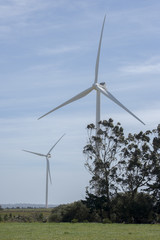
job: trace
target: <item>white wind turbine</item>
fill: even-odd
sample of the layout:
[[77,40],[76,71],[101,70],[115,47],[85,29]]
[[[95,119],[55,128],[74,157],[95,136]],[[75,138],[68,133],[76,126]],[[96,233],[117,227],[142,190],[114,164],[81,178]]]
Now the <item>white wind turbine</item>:
[[105,15],[104,19],[101,32],[99,44],[97,56],[95,70],[95,79],[93,85],[89,88],[78,94],[67,101],[56,107],[47,113],[38,118],[39,119],[40,119],[54,111],[64,106],[81,98],[89,94],[92,90],[96,90],[96,132],[97,132],[99,128],[100,116],[100,94],[102,94],[104,95],[114,102],[126,111],[143,124],[145,125],[143,121],[142,121],[134,114],[122,104],[107,90],[105,82],[99,83],[98,82],[98,76],[99,64],[101,45],[103,32],[105,20],[106,16]]
[[45,157],[46,159],[46,208],[48,208],[48,175],[50,179],[51,184],[52,182],[50,170],[50,167],[49,158],[51,158],[51,152],[53,149],[62,138],[62,137],[66,134],[62,135],[60,139],[56,142],[48,152],[47,154],[43,154],[30,151],[26,150],[23,150],[23,151],[34,154],[40,156]]

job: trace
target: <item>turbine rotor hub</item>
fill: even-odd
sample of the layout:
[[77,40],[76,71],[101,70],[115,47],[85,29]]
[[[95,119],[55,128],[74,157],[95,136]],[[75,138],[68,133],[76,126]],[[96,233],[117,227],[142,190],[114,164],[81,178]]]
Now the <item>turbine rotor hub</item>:
[[47,158],[51,158],[51,154],[49,154],[48,153]]
[[106,91],[107,90],[106,83],[104,82],[100,82],[102,83],[95,83],[92,85],[95,90],[98,90],[99,87],[105,90]]

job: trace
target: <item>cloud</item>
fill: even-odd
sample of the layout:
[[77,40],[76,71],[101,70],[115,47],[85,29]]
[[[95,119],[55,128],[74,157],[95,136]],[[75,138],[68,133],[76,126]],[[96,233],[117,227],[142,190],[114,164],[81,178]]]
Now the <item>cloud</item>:
[[75,51],[80,50],[80,46],[57,46],[59,47],[51,48],[46,48],[39,50],[38,54],[41,55],[51,55],[60,54],[69,53]]
[[[130,26],[129,32],[133,32],[136,35],[140,35],[146,33],[159,34],[158,29],[160,28],[159,23],[159,9],[160,5],[158,1],[155,1],[151,3],[147,4],[143,0],[141,4],[129,3],[127,1],[126,7],[122,8],[120,7],[111,9],[110,14],[111,16],[109,20],[112,23],[114,23],[118,26],[123,23],[124,30],[125,30],[127,25]],[[119,28],[119,30],[123,32],[123,29]],[[119,24],[117,25],[117,22],[119,22]]]
[[120,70],[125,73],[139,74],[143,74],[148,73],[156,74],[160,73],[160,61],[159,63],[151,64],[146,64],[148,63],[144,64],[146,63],[139,65],[132,65],[124,67],[123,66]]
[[156,107],[151,108],[151,106],[148,107],[148,109],[146,105],[146,107],[147,108],[134,111],[135,114],[143,120],[145,124],[144,126],[128,114],[125,112],[112,113],[112,118],[116,121],[118,120],[122,125],[122,126],[126,132],[135,132],[149,130],[147,129],[151,130],[155,128],[156,128],[159,123],[160,115],[160,111],[158,106]]
[[138,63],[131,65],[124,66],[119,69],[122,73],[133,74],[159,74],[160,72],[160,57],[158,56],[156,56],[142,63]]
[[10,19],[12,19],[16,20],[15,17],[25,17],[31,13],[35,12],[36,11],[43,10],[48,7],[49,7],[51,3],[50,1],[48,2],[41,0],[20,0],[22,1],[16,0],[10,0],[8,1],[4,1],[0,3],[0,18],[7,21]]
[[[0,35],[1,39],[9,36],[10,35],[17,37],[18,36],[28,35],[28,33],[32,33],[32,35],[36,35],[38,33],[45,32],[48,28],[51,29],[62,27],[62,24],[58,23],[54,24],[54,21],[50,23],[50,17],[46,18],[46,20],[43,19],[43,13],[46,11],[56,10],[58,7],[62,5],[63,1],[56,1],[30,0],[11,0],[7,1],[3,1],[0,5]],[[39,23],[43,21],[43,25]]]

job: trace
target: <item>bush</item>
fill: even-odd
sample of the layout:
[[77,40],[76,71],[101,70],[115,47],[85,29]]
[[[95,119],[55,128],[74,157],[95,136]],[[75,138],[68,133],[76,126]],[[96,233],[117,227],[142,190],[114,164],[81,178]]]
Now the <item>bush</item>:
[[83,223],[88,223],[89,221],[88,220],[84,220]]
[[71,223],[78,223],[78,219],[72,219]]
[[153,220],[153,204],[154,204],[152,199],[148,194],[140,193],[135,194],[135,196],[133,197],[128,193],[124,193],[126,194],[118,194],[112,201],[112,210],[114,218],[114,221],[118,222],[133,223],[151,223]]
[[8,215],[6,213],[4,216],[4,221],[8,221]]
[[160,222],[160,214],[155,214],[154,209],[155,204],[151,196],[147,194],[143,193],[137,193],[134,197],[129,193],[118,193],[115,197],[111,199],[110,210],[110,218],[108,215],[107,208],[105,204],[98,208],[96,205],[100,203],[99,198],[94,199],[93,204],[87,206],[88,201],[80,201],[69,204],[59,206],[53,209],[48,219],[49,222],[73,222],[71,223],[80,222],[94,222],[109,223],[113,222],[120,223],[145,223]]
[[71,222],[76,219],[79,222],[83,222],[84,220],[88,220],[89,216],[89,211],[87,207],[80,201],[72,203],[71,204],[61,205],[53,209],[51,214],[48,219],[49,222]]
[[56,212],[61,210],[59,209],[55,209],[55,212],[51,213],[48,218],[48,222],[62,222],[62,216],[61,212]]
[[35,222],[36,221],[42,222],[44,219],[43,213],[39,213],[39,214],[36,213],[34,217],[35,218]]
[[102,221],[104,224],[111,223],[113,222],[108,218],[104,218],[106,219],[102,219],[104,220]]

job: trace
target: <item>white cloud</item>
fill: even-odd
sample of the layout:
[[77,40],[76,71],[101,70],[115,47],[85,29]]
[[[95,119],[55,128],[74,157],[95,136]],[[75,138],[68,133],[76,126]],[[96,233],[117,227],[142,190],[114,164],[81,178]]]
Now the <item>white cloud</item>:
[[142,64],[130,65],[129,66],[121,67],[120,71],[124,72],[122,73],[137,74],[148,74],[146,73],[152,74],[156,74],[160,73],[160,62],[152,64],[146,63]]
[[70,53],[74,51],[80,50],[80,46],[58,46],[57,48],[57,46],[54,48],[46,48],[39,50],[38,54],[41,55],[52,55],[59,54]]
[[[53,9],[53,11],[60,6],[63,5],[63,1],[57,1],[29,0],[11,0],[9,1],[5,1],[2,3],[0,3],[0,17],[1,21],[0,25],[0,38],[2,39],[7,37],[9,41],[10,40],[13,39],[14,35],[16,37],[21,35],[32,36],[37,34],[43,33],[47,31],[47,29],[56,29],[63,26],[59,23],[50,22],[48,18],[44,21],[43,17],[43,13],[48,10]],[[39,24],[42,20],[44,24]],[[38,15],[35,14],[38,13]],[[10,38],[8,37],[11,36]]]
[[160,56],[155,55],[148,59],[142,62],[142,60],[140,63],[140,60],[137,60],[137,62],[133,64],[126,64],[126,66],[123,66],[119,68],[119,70],[121,73],[128,74],[159,74],[160,72]]
[[48,2],[41,0],[8,0],[10,1],[6,1],[0,4],[0,18],[7,21],[12,18],[12,19],[16,20],[15,17],[23,17],[23,18],[27,16],[27,15],[36,11],[43,10],[48,7],[51,3],[50,1]]

